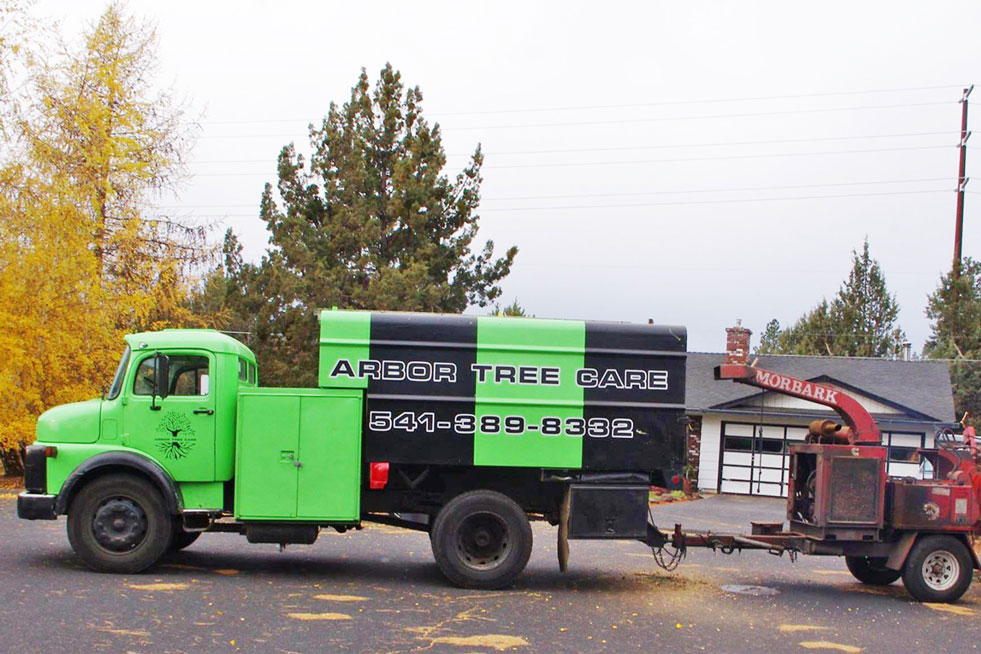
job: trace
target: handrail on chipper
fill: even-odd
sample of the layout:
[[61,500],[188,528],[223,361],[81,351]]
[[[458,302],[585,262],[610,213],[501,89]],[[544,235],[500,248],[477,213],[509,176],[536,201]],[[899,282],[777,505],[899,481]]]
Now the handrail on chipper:
[[847,427],[832,430],[822,421],[814,421],[811,425],[811,433],[819,436],[833,434],[834,439],[857,445],[881,445],[881,433],[877,424],[868,411],[854,399],[834,388],[745,364],[722,364],[714,369],[715,380],[729,380],[795,397],[829,407],[839,415]]

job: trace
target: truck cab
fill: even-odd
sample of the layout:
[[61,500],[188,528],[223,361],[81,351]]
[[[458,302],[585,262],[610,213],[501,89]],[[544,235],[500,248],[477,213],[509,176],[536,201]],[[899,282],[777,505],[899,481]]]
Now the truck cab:
[[[257,385],[256,356],[238,340],[212,330],[178,329],[126,335],[124,349],[111,384],[101,398],[54,407],[38,418],[35,444],[27,448],[25,459],[25,492],[17,501],[20,516],[49,519],[68,513],[82,491],[101,479],[126,476],[157,495],[168,516],[167,529],[182,538],[184,514],[192,521],[225,509],[225,484],[233,478],[234,463],[235,411],[239,390]],[[97,535],[89,539],[115,553],[117,561],[147,531],[146,510],[128,501],[107,499],[91,516]]]

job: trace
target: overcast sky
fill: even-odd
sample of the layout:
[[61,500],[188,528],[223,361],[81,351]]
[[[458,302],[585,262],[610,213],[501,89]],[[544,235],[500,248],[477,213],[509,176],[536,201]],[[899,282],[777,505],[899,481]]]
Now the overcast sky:
[[[257,207],[264,182],[275,182],[275,155],[289,142],[308,150],[307,123],[319,123],[332,101],[345,102],[362,66],[374,80],[386,61],[402,72],[405,83],[421,87],[427,120],[440,123],[453,176],[479,142],[486,154],[478,246],[492,238],[500,251],[515,243],[521,250],[504,286],[504,303],[516,299],[535,316],[656,322],[687,325],[690,351],[723,350],[725,329],[739,319],[758,336],[771,317],[788,326],[825,296],[831,298],[849,272],[851,255],[866,236],[901,306],[900,323],[918,352],[930,332],[924,302],[951,265],[961,90],[977,78],[981,56],[980,2],[527,2],[172,2],[130,2],[129,11],[157,22],[162,83],[187,96],[202,128],[191,158],[191,180],[165,212],[216,219],[237,231],[249,260],[259,260],[268,240]],[[34,13],[60,19],[66,32],[75,33],[103,11],[103,1],[38,3]],[[964,255],[981,258],[981,231],[973,225],[981,195],[981,182],[966,197]],[[975,162],[976,147],[968,152],[968,172]]]

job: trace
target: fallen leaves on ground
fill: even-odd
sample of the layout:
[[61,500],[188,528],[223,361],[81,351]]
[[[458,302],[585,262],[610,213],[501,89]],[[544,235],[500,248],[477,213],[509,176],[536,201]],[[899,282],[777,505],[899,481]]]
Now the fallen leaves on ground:
[[315,613],[296,612],[292,613],[288,613],[287,616],[293,619],[305,621],[331,621],[352,620],[351,616],[341,613],[326,612],[322,613]]
[[528,641],[522,637],[497,634],[480,635],[463,637],[459,636],[442,636],[431,639],[433,643],[438,643],[466,647],[487,647],[502,651],[516,647],[529,645]]
[[132,590],[151,591],[170,591],[183,590],[189,587],[189,583],[183,583],[156,582],[158,583],[132,584],[128,584],[127,587]]

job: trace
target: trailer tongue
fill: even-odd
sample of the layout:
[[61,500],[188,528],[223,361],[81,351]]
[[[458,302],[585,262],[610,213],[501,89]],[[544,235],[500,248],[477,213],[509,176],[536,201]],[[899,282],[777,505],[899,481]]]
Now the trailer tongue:
[[782,523],[753,522],[750,535],[684,531],[679,524],[668,534],[651,525],[647,541],[662,566],[671,568],[690,547],[706,547],[726,553],[746,549],[758,549],[793,558],[798,554],[845,556],[848,569],[859,581],[872,585],[889,585],[901,577],[909,593],[919,601],[954,602],[967,591],[979,562],[971,545],[981,530],[981,463],[971,427],[962,443],[948,432],[937,439],[938,450],[919,453],[933,465],[934,479],[891,478],[886,474],[887,451],[875,420],[858,402],[840,390],[747,365],[727,364],[715,368],[715,379],[733,381],[804,399],[834,409],[844,424],[822,419],[811,422],[805,443],[790,446],[790,477],[787,502],[787,530]]

